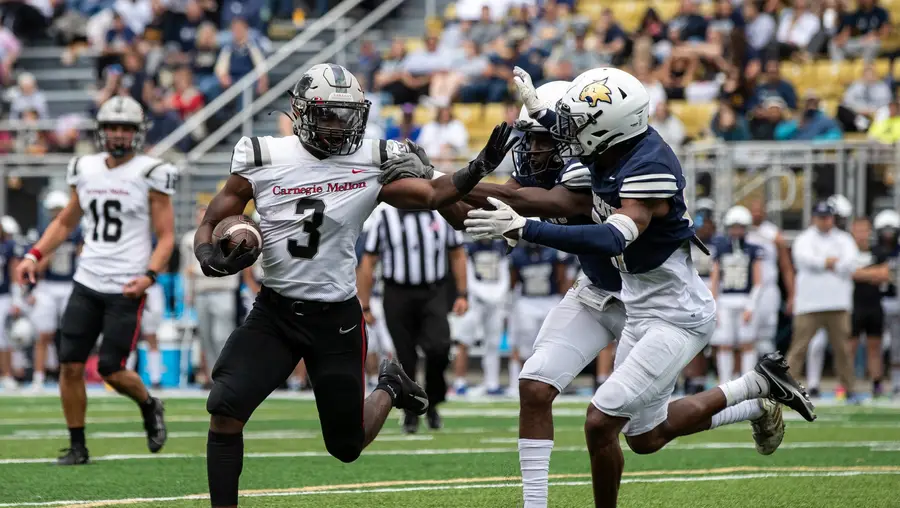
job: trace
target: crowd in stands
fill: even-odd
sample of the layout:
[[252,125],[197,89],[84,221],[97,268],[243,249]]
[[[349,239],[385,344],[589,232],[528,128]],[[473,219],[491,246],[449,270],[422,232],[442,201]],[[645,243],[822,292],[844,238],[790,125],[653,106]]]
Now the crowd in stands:
[[[900,44],[891,27],[890,7],[900,9],[900,2],[880,0],[598,0],[577,2],[520,0],[459,0],[445,12],[441,23],[432,25],[422,41],[396,38],[382,54],[372,41],[363,42],[357,68],[382,104],[400,106],[388,110],[388,135],[402,137],[440,132],[445,140],[438,152],[456,153],[464,136],[453,113],[465,114],[469,104],[509,104],[515,99],[510,80],[514,65],[526,69],[538,85],[547,81],[568,80],[591,68],[607,65],[621,66],[640,78],[651,95],[651,122],[675,148],[686,142],[707,139],[730,141],[829,141],[856,135],[890,143],[900,140],[898,128],[895,75],[900,78],[900,65],[892,72]],[[484,116],[474,115],[462,123],[475,130]],[[481,141],[479,135],[469,135],[473,148]]]

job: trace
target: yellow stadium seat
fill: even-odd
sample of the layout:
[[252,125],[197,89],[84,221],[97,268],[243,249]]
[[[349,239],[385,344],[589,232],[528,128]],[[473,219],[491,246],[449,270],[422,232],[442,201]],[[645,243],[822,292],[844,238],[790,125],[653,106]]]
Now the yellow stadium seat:
[[679,0],[651,0],[650,7],[654,8],[659,16],[665,21],[668,21],[675,17],[679,10],[680,4]]
[[462,122],[468,127],[478,122],[481,118],[483,113],[481,104],[454,104],[452,107],[452,113],[454,117]]
[[816,63],[816,79],[814,86],[823,97],[830,98],[837,98],[842,96],[847,86],[861,75],[863,63],[860,59],[856,61],[848,61],[837,63],[826,61]]
[[410,38],[405,40],[406,50],[410,53],[424,48],[424,41],[419,38]]
[[685,127],[686,135],[696,138],[709,127],[711,119],[715,112],[718,104],[714,102],[704,103],[689,103],[682,101],[670,101],[669,104],[670,111],[681,120]]
[[414,111],[413,120],[414,123],[421,126],[432,121],[436,118],[437,110],[436,108],[427,107],[423,106],[417,106]]
[[837,108],[840,102],[839,100],[835,99],[820,100],[820,108],[824,113],[832,118],[836,117]]
[[595,20],[599,18],[605,6],[597,2],[586,1],[584,2],[579,2],[578,7],[578,13],[592,20]]
[[632,32],[637,29],[649,5],[646,0],[637,0],[633,1],[625,1],[614,3],[611,8],[614,18],[625,31]]
[[483,119],[484,123],[489,125],[491,129],[496,125],[504,121],[506,106],[501,103],[494,103],[490,104],[485,104]]
[[890,73],[891,67],[891,60],[887,58],[879,58],[874,61],[875,70],[879,78],[883,78],[887,77]]
[[402,118],[402,112],[399,106],[392,105],[382,106],[380,113],[381,118],[386,119],[391,118],[395,123],[399,123]]
[[457,7],[455,1],[447,5],[443,13],[444,20],[455,20],[457,16]]

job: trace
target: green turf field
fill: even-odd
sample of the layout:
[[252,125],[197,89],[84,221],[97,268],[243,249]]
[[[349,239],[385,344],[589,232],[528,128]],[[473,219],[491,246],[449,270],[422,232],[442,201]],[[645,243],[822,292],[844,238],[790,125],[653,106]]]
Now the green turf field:
[[[242,507],[429,507],[500,508],[521,506],[516,438],[517,408],[515,401],[453,402],[444,406],[445,429],[408,437],[400,434],[398,420],[392,415],[382,434],[355,464],[345,465],[327,455],[320,438],[314,403],[308,400],[271,400],[260,408],[246,430]],[[886,508],[900,506],[900,407],[877,406],[819,408],[819,421],[810,425],[789,414],[787,434],[783,447],[770,457],[756,455],[747,424],[740,424],[680,440],[655,455],[637,456],[626,450],[626,471],[620,507]],[[67,446],[67,436],[56,397],[0,397],[0,507],[39,506],[82,506],[206,507],[205,447],[207,422],[203,398],[166,399],[170,441],[159,456],[147,452],[137,409],[123,398],[90,395],[87,443],[95,463],[89,466],[62,468],[52,464],[59,448]],[[551,507],[592,507],[582,426],[587,401],[562,401],[555,406],[556,446],[551,462]]]

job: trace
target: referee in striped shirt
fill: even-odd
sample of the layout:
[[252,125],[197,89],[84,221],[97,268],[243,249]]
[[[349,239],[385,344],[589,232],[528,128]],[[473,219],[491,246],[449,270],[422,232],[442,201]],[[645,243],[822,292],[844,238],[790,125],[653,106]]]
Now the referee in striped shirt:
[[[406,211],[383,205],[372,214],[376,224],[367,233],[364,253],[358,269],[358,294],[367,323],[371,325],[375,322],[369,308],[374,268],[380,257],[384,282],[383,304],[387,328],[393,340],[398,360],[411,378],[416,380],[417,346],[425,354],[425,389],[431,405],[426,416],[430,429],[441,428],[441,420],[435,406],[445,400],[447,386],[444,374],[448,366],[451,343],[448,315],[450,292],[448,275],[452,273],[456,283],[457,293],[451,310],[461,316],[468,309],[466,287],[466,254],[461,233],[455,230],[435,211]],[[408,434],[418,431],[419,420],[414,413],[406,412],[403,428]]]

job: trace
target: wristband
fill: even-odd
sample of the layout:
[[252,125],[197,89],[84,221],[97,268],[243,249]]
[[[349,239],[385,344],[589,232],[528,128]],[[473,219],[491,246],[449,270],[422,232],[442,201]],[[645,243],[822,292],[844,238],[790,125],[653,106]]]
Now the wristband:
[[370,307],[366,306],[364,307],[362,307],[362,312],[366,313],[371,311]]
[[36,263],[40,261],[43,256],[41,252],[35,248],[31,248],[28,252],[24,257],[32,260]]
[[33,254],[29,252],[24,255],[23,258],[24,259],[31,261],[36,264],[39,262],[39,259]]
[[146,276],[151,279],[153,285],[154,284],[155,284],[157,280],[158,275],[156,271],[148,269],[145,273],[145,277]]
[[457,292],[457,298],[461,298],[468,299],[468,295],[467,291],[463,291],[461,292]]
[[477,159],[470,162],[467,167],[454,172],[451,178],[454,185],[461,194],[468,194],[479,182],[486,172],[487,162]]

